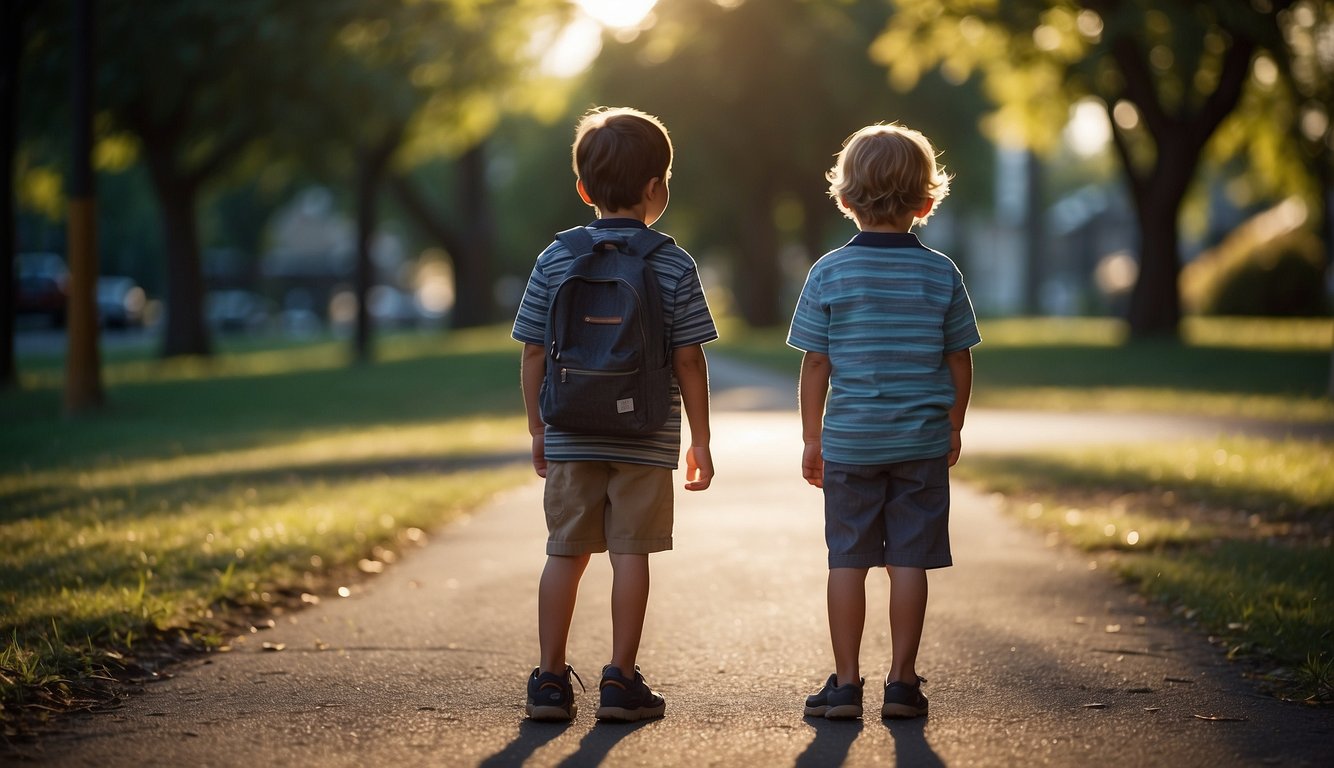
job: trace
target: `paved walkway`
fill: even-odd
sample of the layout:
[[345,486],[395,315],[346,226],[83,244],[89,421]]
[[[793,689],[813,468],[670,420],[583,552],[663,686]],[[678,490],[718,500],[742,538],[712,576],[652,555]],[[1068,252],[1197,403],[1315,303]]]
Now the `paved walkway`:
[[[1083,554],[1052,546],[1005,519],[985,497],[959,487],[952,524],[956,567],[933,572],[921,668],[932,714],[917,721],[833,723],[802,718],[801,702],[831,671],[823,601],[825,571],[819,494],[799,479],[799,434],[788,381],[773,385],[714,360],[716,483],[704,494],[678,493],[676,550],[654,558],[654,588],[640,664],[668,701],[667,718],[631,726],[595,725],[596,691],[583,695],[577,721],[567,726],[526,722],[522,714],[523,680],[535,662],[536,583],[544,558],[539,482],[536,478],[435,535],[429,546],[355,589],[350,599],[332,599],[235,644],[235,651],[187,663],[114,712],[78,717],[45,742],[39,764],[70,766],[595,766],[938,766],[942,765],[1313,766],[1334,764],[1334,713],[1287,705],[1257,694],[1220,652],[1129,593]],[[983,451],[1040,443],[1127,440],[1218,429],[1207,423],[977,412],[966,431],[966,450]],[[592,687],[609,652],[609,566],[597,557],[586,573],[569,658]],[[870,679],[885,673],[888,650],[883,574],[871,574],[863,668]],[[878,711],[879,691],[868,684],[868,712]],[[282,652],[263,651],[263,642],[284,644]]]

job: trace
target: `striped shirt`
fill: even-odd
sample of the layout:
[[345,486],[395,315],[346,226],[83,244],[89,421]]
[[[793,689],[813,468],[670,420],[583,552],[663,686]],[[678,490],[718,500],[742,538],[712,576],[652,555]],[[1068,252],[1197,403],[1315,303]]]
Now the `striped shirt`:
[[[670,414],[664,426],[654,434],[634,437],[603,436],[568,432],[549,427],[545,430],[545,455],[548,461],[616,461],[665,467],[675,469],[679,460],[682,413],[680,388],[672,378]],[[719,337],[694,262],[686,251],[671,242],[647,257],[662,289],[663,323],[672,349],[706,343]],[[538,257],[514,322],[512,337],[522,343],[543,346],[551,297],[576,256],[557,241],[548,246]],[[627,240],[646,226],[641,220],[616,218],[598,220],[589,225],[594,242],[615,238]]]
[[825,255],[812,266],[795,309],[787,342],[796,349],[828,355],[831,363],[831,383],[823,420],[822,445],[825,460],[849,464],[878,464],[944,456],[950,449],[949,411],[954,401],[954,387],[943,355],[972,347],[980,342],[974,313],[959,271],[949,258],[922,245],[913,233],[861,232],[846,245]]

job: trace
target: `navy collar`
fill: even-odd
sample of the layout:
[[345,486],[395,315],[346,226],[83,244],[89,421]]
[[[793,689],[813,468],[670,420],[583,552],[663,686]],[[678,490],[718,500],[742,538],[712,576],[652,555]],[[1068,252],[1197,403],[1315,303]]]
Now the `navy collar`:
[[849,241],[848,246],[860,246],[884,248],[925,248],[914,233],[908,232],[901,233],[895,232],[875,232],[861,231]]
[[598,229],[623,229],[627,228],[648,229],[646,223],[640,220],[626,217],[624,218],[619,217],[617,218],[601,218],[594,221],[588,226]]

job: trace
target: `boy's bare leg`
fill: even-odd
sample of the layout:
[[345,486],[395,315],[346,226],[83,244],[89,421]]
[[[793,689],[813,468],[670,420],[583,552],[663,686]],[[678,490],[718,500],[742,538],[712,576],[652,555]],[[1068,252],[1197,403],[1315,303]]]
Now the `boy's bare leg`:
[[543,672],[563,674],[566,667],[566,650],[580,579],[591,557],[586,554],[575,556],[549,555],[540,580],[538,601],[539,621],[540,667]]
[[613,553],[609,555],[613,571],[613,581],[611,601],[612,617],[612,653],[611,664],[627,676],[633,678],[649,596],[650,576],[647,554]]
[[865,581],[869,568],[832,568],[829,572],[827,592],[828,618],[836,671],[839,686],[860,681],[859,660],[860,645],[864,628],[866,610]]
[[891,582],[890,593],[890,626],[892,653],[889,681],[916,684],[918,679],[915,664],[923,630],[928,591],[927,575],[925,569],[887,566]]

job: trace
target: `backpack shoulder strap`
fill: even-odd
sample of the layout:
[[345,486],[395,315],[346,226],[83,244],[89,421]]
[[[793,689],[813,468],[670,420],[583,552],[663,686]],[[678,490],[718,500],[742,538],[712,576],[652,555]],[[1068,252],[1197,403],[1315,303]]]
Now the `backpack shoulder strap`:
[[628,242],[627,250],[630,254],[646,257],[655,252],[665,244],[674,242],[673,237],[649,228],[635,234]]
[[585,226],[576,226],[558,233],[555,238],[568,249],[574,257],[578,257],[593,252],[595,242]]

